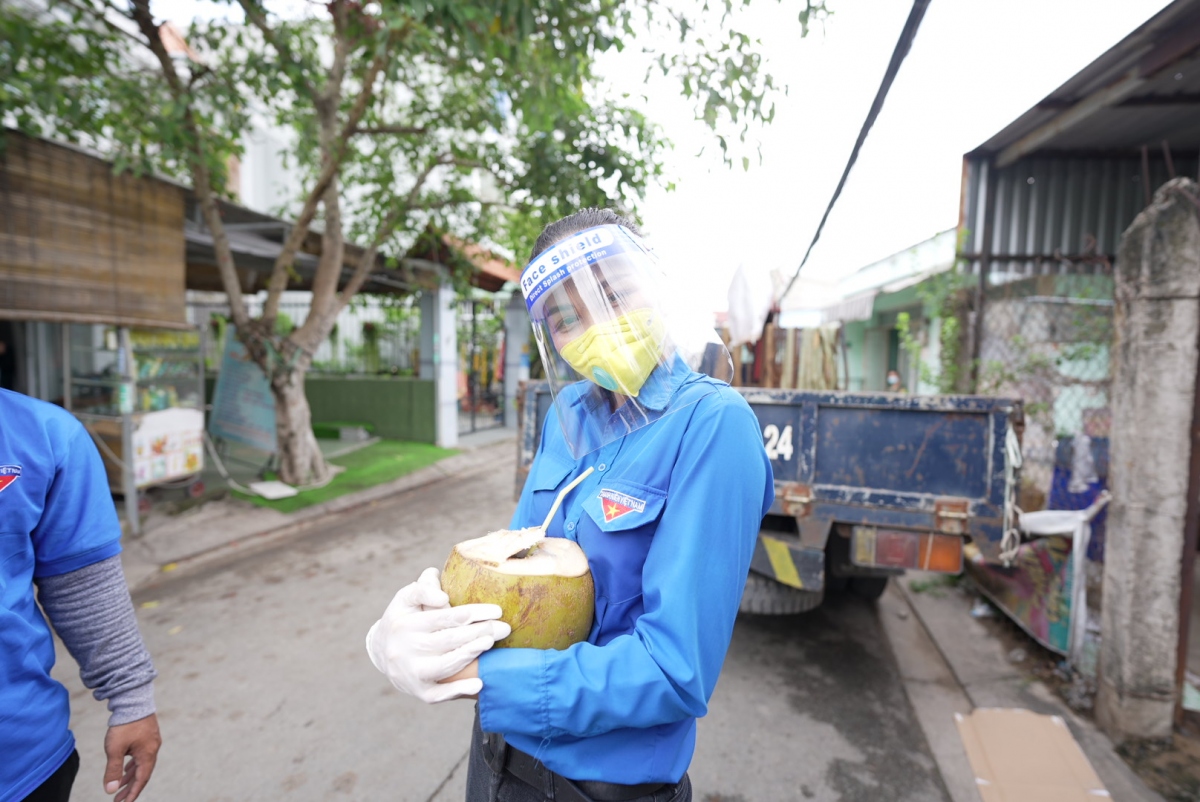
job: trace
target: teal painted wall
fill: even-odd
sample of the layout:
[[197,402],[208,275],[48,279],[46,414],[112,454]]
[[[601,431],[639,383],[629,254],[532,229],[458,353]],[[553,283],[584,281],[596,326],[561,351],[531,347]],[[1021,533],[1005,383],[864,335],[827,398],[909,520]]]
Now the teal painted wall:
[[880,326],[871,326],[865,330],[865,336],[863,360],[863,389],[867,391],[882,391],[886,385],[888,333],[890,329]]
[[849,391],[860,391],[864,389],[865,325],[863,321],[852,321],[845,324],[843,330],[843,343],[846,350],[846,365],[848,369],[848,380],[845,386]]

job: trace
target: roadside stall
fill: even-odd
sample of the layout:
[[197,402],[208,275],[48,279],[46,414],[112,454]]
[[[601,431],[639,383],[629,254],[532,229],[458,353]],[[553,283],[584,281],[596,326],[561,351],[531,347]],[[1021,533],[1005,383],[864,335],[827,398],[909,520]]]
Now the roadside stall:
[[202,331],[194,330],[139,329],[64,324],[62,338],[64,345],[64,406],[83,422],[101,449],[112,491],[140,501],[130,509],[132,528],[138,529],[137,514],[149,509],[144,490],[156,486],[185,487],[193,497],[204,490],[199,476],[203,468],[204,386]]
[[185,300],[185,188],[165,178],[114,173],[113,165],[79,149],[6,131],[0,162],[0,298],[0,314],[9,364],[4,386],[69,409],[89,428],[104,459],[113,492],[124,496],[125,515],[132,534],[140,534],[138,490],[179,480],[193,486],[202,466],[203,386],[200,332],[187,322]]

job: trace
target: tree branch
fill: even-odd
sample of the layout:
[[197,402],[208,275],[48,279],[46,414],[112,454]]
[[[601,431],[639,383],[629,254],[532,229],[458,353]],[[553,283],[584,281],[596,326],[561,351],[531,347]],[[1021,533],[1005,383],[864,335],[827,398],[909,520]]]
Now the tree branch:
[[328,80],[324,94],[324,100],[336,108],[341,99],[341,90],[350,48],[350,43],[346,34],[346,15],[348,11],[345,0],[332,0],[329,5],[335,34],[334,53]]
[[404,203],[392,209],[377,230],[375,236],[360,260],[347,284],[339,294],[333,309],[333,315],[335,318],[361,288],[369,274],[379,249],[394,232],[399,223],[414,207],[421,190],[434,170],[453,161],[452,154],[443,153],[434,158],[416,178],[405,199]]
[[422,135],[428,133],[429,128],[422,126],[382,125],[380,126],[360,126],[355,129],[354,134],[371,135]]
[[302,91],[315,101],[318,97],[318,90],[303,75],[305,65],[277,35],[277,31],[268,24],[265,9],[250,0],[238,0],[239,4],[243,9],[246,16],[262,35],[267,43],[274,49],[281,59],[289,64],[292,68],[292,74],[285,72],[296,83]]
[[336,315],[331,314],[336,305],[338,280],[341,275],[345,252],[345,238],[341,213],[339,181],[335,178],[330,184],[324,196],[323,203],[325,213],[321,255],[311,287],[312,296],[309,315],[305,323],[289,337],[307,351],[313,352],[326,334]]
[[161,39],[160,26],[155,23],[149,9],[149,0],[132,0],[130,8],[132,17],[145,39],[141,44],[148,47],[159,62],[171,93],[175,100],[183,104],[184,125],[192,138],[192,169],[194,189],[206,223],[212,236],[218,270],[229,301],[232,318],[244,338],[250,334],[249,317],[245,307],[228,237],[214,195],[204,149],[204,140],[195,119],[187,91]]
[[[145,42],[135,34],[114,23],[102,12],[85,4],[78,3],[73,0],[61,0],[67,5],[79,11],[88,15],[114,32],[130,39],[140,45],[145,46]],[[107,2],[102,2],[103,7],[126,19],[132,19],[129,15],[116,8]]]
[[[375,82],[386,63],[390,48],[384,48],[370,64],[364,76],[361,89],[335,142],[334,147],[326,158],[316,182],[306,198],[304,205],[274,264],[268,287],[268,294],[262,317],[264,324],[272,325],[277,314],[281,295],[287,284],[289,267],[293,264],[295,255],[308,231],[308,227],[315,216],[318,204],[336,175],[353,131],[361,120],[373,98]],[[393,42],[396,37],[392,35],[388,41]]]

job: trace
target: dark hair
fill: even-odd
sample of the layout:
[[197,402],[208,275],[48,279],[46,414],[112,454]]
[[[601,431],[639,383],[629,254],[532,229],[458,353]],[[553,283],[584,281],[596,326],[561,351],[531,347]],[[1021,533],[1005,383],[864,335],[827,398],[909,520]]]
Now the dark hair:
[[546,226],[538,237],[529,260],[531,261],[555,244],[579,232],[601,225],[621,225],[640,236],[640,231],[636,224],[612,210],[605,208],[585,208]]

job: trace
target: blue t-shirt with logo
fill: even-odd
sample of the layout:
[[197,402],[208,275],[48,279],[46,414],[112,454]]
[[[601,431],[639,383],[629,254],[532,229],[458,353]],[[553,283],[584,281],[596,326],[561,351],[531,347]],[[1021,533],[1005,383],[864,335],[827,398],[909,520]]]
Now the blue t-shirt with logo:
[[100,455],[89,434],[72,415],[57,406],[0,388],[0,757],[0,802],[23,799],[60,767],[75,747],[69,728],[69,699],[67,690],[49,676],[56,657],[51,631],[35,600],[34,579],[68,573],[119,554],[121,532]]
[[[480,656],[479,671],[483,684],[478,707],[483,730],[502,733],[513,746],[534,755],[552,770],[571,779],[631,784],[679,781],[689,765],[695,747],[696,719],[706,713],[730,640],[761,521],[774,499],[773,477],[756,417],[739,392],[689,369],[678,359],[670,372],[659,367],[639,395],[640,405],[666,414],[578,459],[571,458],[555,411],[546,417],[541,442],[510,527],[540,526],[562,487],[590,467],[595,471],[572,491],[549,524],[547,535],[576,540],[586,553],[595,585],[595,620],[588,640],[563,650],[493,649]],[[556,408],[561,415],[595,415],[580,384]]]

